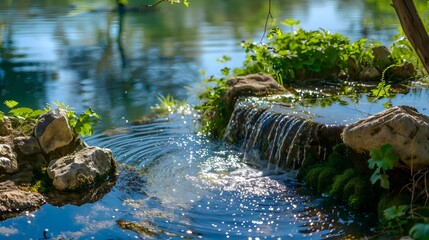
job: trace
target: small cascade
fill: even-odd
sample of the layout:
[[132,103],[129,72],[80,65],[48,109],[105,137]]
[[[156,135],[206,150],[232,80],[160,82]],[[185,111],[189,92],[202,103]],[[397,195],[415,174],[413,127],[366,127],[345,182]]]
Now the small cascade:
[[330,151],[335,144],[341,142],[340,135],[342,127],[338,126],[330,126],[312,121],[308,115],[291,111],[278,111],[278,109],[256,107],[237,104],[231,118],[224,136],[224,140],[230,143],[241,145],[244,160],[249,163],[272,172],[278,172],[288,169],[297,169],[302,166],[305,160],[311,158],[321,161],[325,161]]

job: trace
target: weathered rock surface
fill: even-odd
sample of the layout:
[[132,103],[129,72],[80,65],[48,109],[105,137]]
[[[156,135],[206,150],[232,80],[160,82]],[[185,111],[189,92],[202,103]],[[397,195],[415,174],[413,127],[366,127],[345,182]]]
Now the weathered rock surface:
[[13,149],[13,145],[12,145],[5,143],[1,143],[0,146],[0,172],[11,173],[18,171],[18,167],[17,156]]
[[0,136],[6,136],[10,134],[11,134],[12,130],[12,124],[10,120],[7,116],[5,116],[3,121],[0,120]]
[[[0,213],[18,212],[31,209],[32,210],[37,208],[45,202],[44,198],[41,194],[37,193],[24,191],[18,188],[13,182],[9,181],[0,182]],[[0,217],[1,220],[4,217]]]
[[47,169],[48,174],[51,179],[53,179],[53,184],[57,190],[73,190],[94,182],[96,179],[107,175],[115,170],[115,165],[111,150],[103,148],[93,147],[87,147],[73,154],[51,161]]
[[25,155],[30,155],[40,153],[42,152],[41,148],[38,141],[36,137],[30,136],[19,136],[21,137],[16,137],[14,138],[14,142],[15,146],[17,146],[21,153]]
[[58,108],[55,110],[50,111],[45,114],[41,115],[38,120],[34,133],[35,137],[37,137],[40,145],[44,153],[50,153],[60,148],[68,145],[74,138],[73,131],[69,125],[65,110]]
[[342,133],[344,143],[358,152],[367,151],[377,148],[384,144],[391,144],[395,153],[399,156],[400,160],[406,164],[410,169],[417,170],[429,166],[429,117],[425,115],[418,113],[416,109],[408,106],[398,106],[391,108],[347,126]]
[[250,74],[252,75],[240,76],[228,80],[227,85],[226,93],[227,105],[232,108],[234,105],[238,97],[243,96],[265,96],[270,94],[274,94],[285,93],[286,89],[277,82],[271,75],[267,74]]

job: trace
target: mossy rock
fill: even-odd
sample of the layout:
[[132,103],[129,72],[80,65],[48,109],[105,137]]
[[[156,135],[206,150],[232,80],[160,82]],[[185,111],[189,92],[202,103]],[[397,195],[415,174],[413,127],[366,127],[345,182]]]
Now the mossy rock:
[[344,189],[346,185],[352,178],[356,176],[356,171],[352,168],[348,168],[350,169],[345,170],[342,174],[335,176],[334,181],[332,185],[332,187],[329,193],[329,195],[330,195],[338,199],[344,199],[343,196]]
[[337,169],[332,167],[325,167],[320,173],[318,177],[318,183],[317,188],[319,193],[323,193],[328,192],[331,188],[334,181],[335,176],[339,173]]
[[373,190],[372,186],[367,176],[356,176],[351,179],[344,187],[343,198],[347,201],[349,206],[355,209],[364,210],[368,210],[375,209],[377,202],[375,199],[375,194]]
[[352,160],[350,160],[350,149],[343,143],[339,144],[338,144],[333,147],[333,152],[329,155],[327,165],[328,165],[337,169],[340,171],[343,171],[349,168],[352,168],[354,165]]
[[310,169],[307,174],[306,174],[304,178],[304,182],[308,185],[312,187],[318,187],[318,182],[320,173],[325,169],[325,167],[321,165],[319,165]]

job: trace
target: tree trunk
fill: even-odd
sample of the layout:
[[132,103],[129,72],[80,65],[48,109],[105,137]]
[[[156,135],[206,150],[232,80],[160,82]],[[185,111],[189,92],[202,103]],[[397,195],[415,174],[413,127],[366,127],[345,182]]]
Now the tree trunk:
[[429,37],[421,20],[419,16],[416,8],[412,0],[392,0],[393,5],[399,18],[401,25],[405,34],[410,42],[417,53],[425,68],[429,74]]

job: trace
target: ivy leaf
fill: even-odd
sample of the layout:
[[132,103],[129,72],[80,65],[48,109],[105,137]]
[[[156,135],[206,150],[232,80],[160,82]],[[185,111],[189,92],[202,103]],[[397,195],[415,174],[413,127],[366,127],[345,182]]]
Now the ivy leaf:
[[7,100],[5,101],[4,102],[4,103],[7,107],[11,109],[15,107],[19,104],[17,101],[11,100]]

